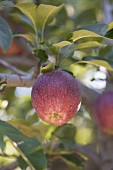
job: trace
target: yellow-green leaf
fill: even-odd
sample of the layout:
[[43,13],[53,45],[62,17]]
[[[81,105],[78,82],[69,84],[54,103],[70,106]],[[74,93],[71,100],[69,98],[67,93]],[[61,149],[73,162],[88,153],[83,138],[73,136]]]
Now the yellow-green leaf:
[[56,55],[58,55],[61,48],[68,45],[69,45],[73,44],[68,41],[63,41],[55,44],[54,44],[49,48],[52,53]]
[[30,3],[20,3],[18,4],[10,6],[13,7],[17,8],[30,19],[34,27],[36,39],[36,42],[38,42],[37,31],[40,30],[41,30],[42,35],[41,38],[42,43],[44,40],[44,30],[46,25],[50,24],[53,20],[56,14],[62,9],[64,5],[63,4],[58,7],[50,5],[46,5],[42,4],[38,6],[34,5],[36,4]]
[[112,29],[113,29],[113,22],[110,22],[108,25],[108,31]]
[[41,71],[42,73],[46,73],[52,71],[53,71],[55,66],[54,67],[54,63],[50,62],[49,63],[49,64],[44,67],[41,67]]
[[64,6],[64,4],[63,4],[58,7],[50,5],[46,5],[42,4],[38,6],[37,15],[38,20],[37,24],[37,28],[41,29],[42,31],[44,29],[46,25],[51,23],[53,20],[55,16]]
[[76,64],[85,63],[91,64],[97,66],[102,66],[107,68],[105,69],[112,70],[113,72],[113,69],[110,64],[106,61],[102,60],[93,60],[85,61],[81,60],[81,61],[76,62]]
[[33,35],[29,34],[15,34],[14,37],[22,37],[26,39],[28,41],[32,43],[34,42],[34,38]]
[[90,38],[88,37],[93,38],[100,38],[104,37],[100,35],[95,33],[95,32],[84,30],[77,30],[79,31],[74,31],[72,35],[71,40],[75,41],[74,42],[80,39],[85,38]]
[[37,30],[36,26],[37,14],[36,16],[37,6],[35,4],[31,3],[19,3],[10,7],[16,7],[17,8],[30,19],[34,27],[35,31]]
[[103,45],[103,44],[96,41],[87,41],[89,42],[82,43],[77,45],[73,47],[73,50],[81,49],[85,48],[98,47],[102,47]]
[[0,16],[0,47],[2,48],[4,52],[10,47],[12,40],[12,32],[7,22]]

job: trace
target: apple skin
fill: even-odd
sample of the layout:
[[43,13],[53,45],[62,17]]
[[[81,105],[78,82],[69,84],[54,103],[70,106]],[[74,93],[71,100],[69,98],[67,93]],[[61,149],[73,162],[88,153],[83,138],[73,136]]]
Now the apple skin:
[[113,134],[113,91],[107,91],[109,92],[104,92],[103,94],[99,96],[94,105],[93,110],[93,114],[94,118],[97,123],[97,124],[102,131],[110,134]]
[[60,126],[64,124],[69,121],[69,120],[75,116],[80,107],[81,99],[81,92],[77,82],[75,78],[67,72],[58,70],[53,70],[55,71],[49,72],[38,77],[34,85],[33,86],[31,95],[32,103],[33,107],[35,108],[36,112],[41,119],[46,122],[56,125],[56,126]]
[[7,56],[11,56],[18,55],[22,54],[23,50],[21,46],[22,45],[18,45],[20,44],[18,43],[14,40],[13,40],[11,45],[7,50],[6,52],[3,52],[2,48],[0,48],[0,55],[7,57]]

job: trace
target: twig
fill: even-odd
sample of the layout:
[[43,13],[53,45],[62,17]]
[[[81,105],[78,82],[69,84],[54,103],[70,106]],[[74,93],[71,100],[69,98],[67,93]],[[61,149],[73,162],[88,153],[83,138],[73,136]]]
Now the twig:
[[39,59],[35,67],[33,75],[34,78],[37,78],[38,74],[39,76],[40,71],[40,67],[41,65]]
[[[37,64],[34,70],[33,75],[28,74],[24,72],[23,73],[22,75],[14,74],[11,75],[5,74],[0,73],[0,83],[5,82],[6,82],[6,84],[5,89],[9,87],[31,87],[34,83],[36,79],[40,72],[40,61],[38,60]],[[19,70],[15,70],[19,73],[21,71]],[[11,67],[11,68],[14,67],[9,64]],[[16,69],[15,66],[14,68]],[[7,64],[8,66],[8,63]]]
[[7,82],[6,88],[7,86],[7,88],[10,87],[31,87],[35,81],[35,78],[31,75],[24,76],[20,76],[16,74],[10,75],[4,74],[0,74],[0,82]]
[[36,57],[35,57],[31,55],[26,56],[20,55],[22,56],[16,55],[15,56],[11,57],[13,56],[3,57],[5,58],[1,57],[0,58],[9,63],[16,67],[19,66],[20,67],[29,69],[34,66],[37,61]]
[[0,64],[7,68],[8,68],[14,72],[19,75],[23,75],[21,76],[29,75],[27,73],[18,69],[12,65],[2,59],[0,59]]

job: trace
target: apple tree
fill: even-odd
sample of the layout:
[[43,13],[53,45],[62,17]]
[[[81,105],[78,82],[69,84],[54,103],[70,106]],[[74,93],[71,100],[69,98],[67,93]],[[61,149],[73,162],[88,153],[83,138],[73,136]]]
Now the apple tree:
[[105,0],[104,3],[102,0],[93,2],[80,0],[71,0],[68,4],[66,0],[58,1],[48,1],[40,0],[35,1],[1,0],[0,3],[0,170],[69,170],[112,170],[113,168],[113,77],[113,43],[112,1]]

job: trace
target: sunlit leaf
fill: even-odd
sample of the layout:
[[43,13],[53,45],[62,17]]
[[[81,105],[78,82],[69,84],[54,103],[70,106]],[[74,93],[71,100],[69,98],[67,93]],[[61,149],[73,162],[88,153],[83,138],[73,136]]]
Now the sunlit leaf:
[[0,85],[0,91],[2,91],[7,84],[7,82],[5,81],[3,82],[1,82]]
[[44,67],[41,67],[41,71],[42,73],[46,73],[52,71],[53,71],[55,66],[54,67],[54,63],[50,62],[49,63],[49,64]]
[[113,39],[113,22],[110,22],[108,25],[108,30],[106,34],[104,35],[107,37]]
[[75,63],[87,63],[92,64],[96,66],[101,66],[105,67],[109,70],[112,70],[113,72],[113,62],[109,60],[105,59],[101,57],[97,57],[89,56],[88,57],[84,57],[83,60],[82,60]]
[[12,40],[12,33],[10,28],[9,27],[9,26],[5,20],[0,16],[0,47],[2,48],[4,52],[10,47]]
[[82,30],[86,30],[94,32],[102,36],[113,39],[113,22],[108,23],[110,24],[97,24],[99,23],[91,24],[87,25],[79,29]]
[[22,37],[26,39],[28,41],[32,43],[34,42],[34,37],[32,35],[28,34],[16,34],[12,36],[17,37]]
[[40,144],[36,139],[30,138],[24,135],[14,127],[11,125],[1,120],[0,121],[0,129],[2,130],[3,136],[7,136],[12,142],[12,143],[15,147],[20,153],[22,157],[26,162],[33,170],[37,170],[37,169],[41,170],[45,168],[47,165],[47,161],[41,148],[41,145]]
[[51,23],[53,20],[55,16],[64,6],[64,4],[63,4],[58,7],[50,5],[46,5],[42,4],[38,6],[37,15],[38,20],[37,24],[37,28],[41,30],[44,30],[45,26]]
[[50,24],[53,20],[56,14],[62,9],[64,5],[63,4],[58,7],[50,5],[44,5],[42,4],[38,6],[32,3],[20,3],[13,5],[10,7],[15,7],[17,8],[30,19],[34,27],[36,38],[36,43],[38,40],[37,35],[37,31],[40,30],[41,30],[42,35],[41,40],[42,41],[44,41],[44,29],[46,25]]
[[98,47],[102,47],[103,45],[103,44],[96,41],[87,41],[89,42],[85,42],[77,45],[72,48],[72,50],[76,50],[85,48]]
[[65,58],[63,62],[60,63],[60,68],[66,68],[72,64],[80,64],[84,63],[91,64],[97,66],[102,66],[109,70],[113,71],[113,61],[107,59],[102,57],[86,56],[88,57],[85,57],[81,60],[76,60],[76,59],[72,57],[68,58]]
[[67,46],[73,44],[68,41],[63,41],[52,45],[49,49],[54,55],[58,55],[60,51],[61,48],[65,46]]
[[100,47],[104,45],[96,41],[87,41],[89,42],[82,43],[77,45],[70,43],[72,45],[69,45],[65,46],[60,49],[60,57],[61,55],[60,60],[60,62],[59,67],[61,68],[65,68],[78,61],[76,60],[72,57],[75,50],[94,47]]
[[109,32],[112,28],[113,30],[113,22],[109,22],[111,23],[107,24],[108,26],[108,30]]
[[17,8],[31,20],[34,27],[35,31],[37,30],[36,26],[37,14],[36,16],[37,6],[35,4],[31,3],[20,3],[10,6],[13,7]]
[[100,24],[96,23],[94,24],[90,24],[85,26],[79,29],[82,30],[86,30],[94,32],[100,35],[104,36],[108,30],[108,25],[106,24]]
[[94,32],[93,32],[86,30],[77,30],[79,31],[74,31],[71,38],[69,39],[71,40],[75,41],[74,42],[83,38],[102,38],[102,36],[98,34],[97,34]]

